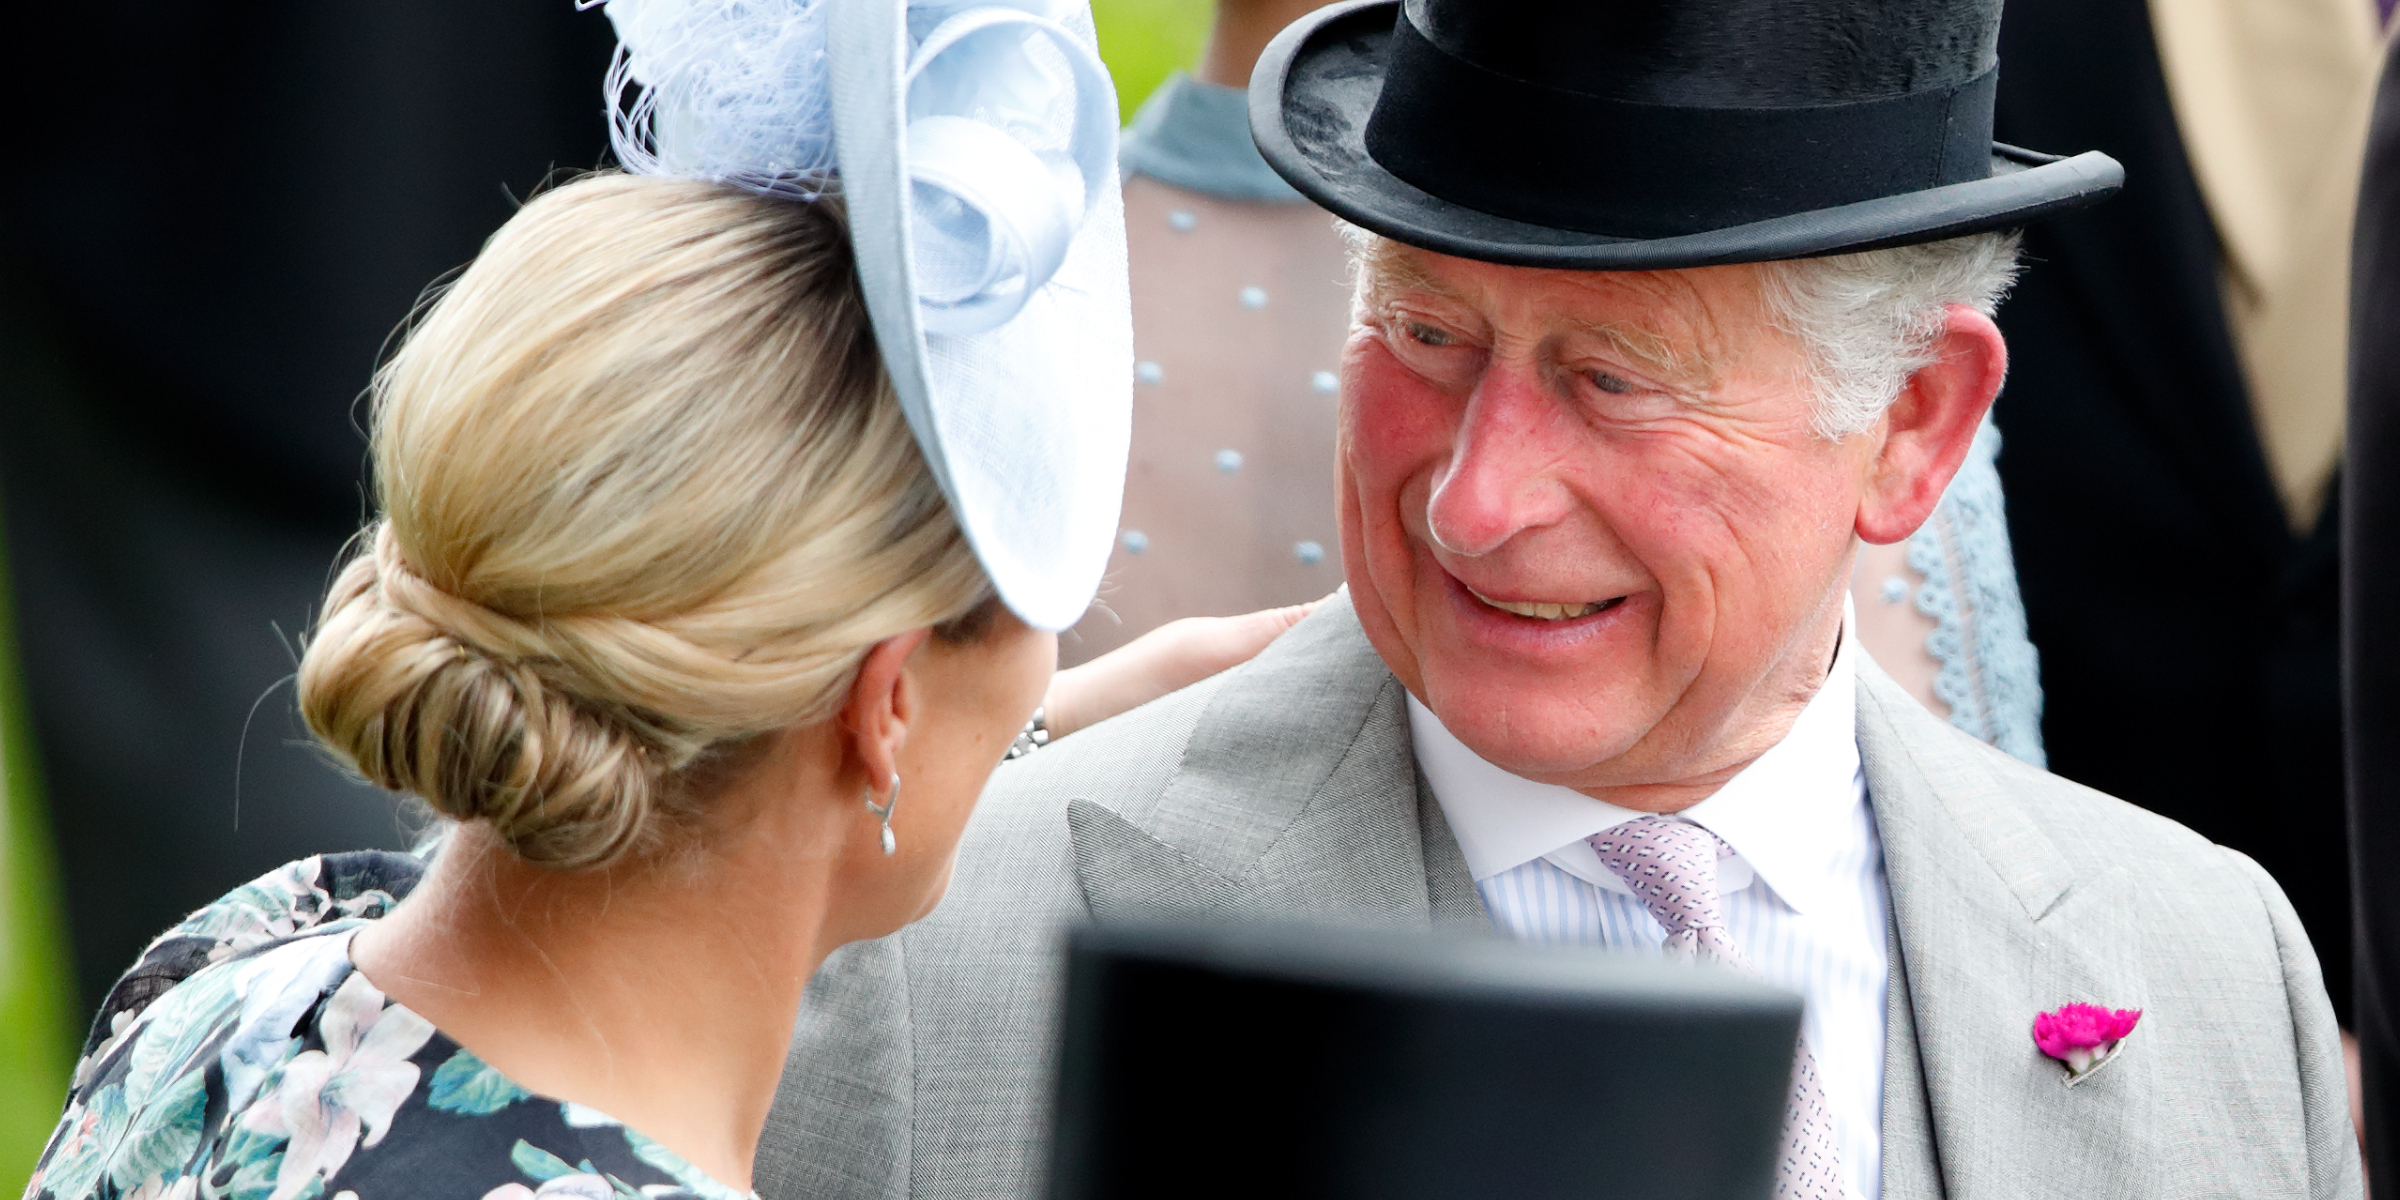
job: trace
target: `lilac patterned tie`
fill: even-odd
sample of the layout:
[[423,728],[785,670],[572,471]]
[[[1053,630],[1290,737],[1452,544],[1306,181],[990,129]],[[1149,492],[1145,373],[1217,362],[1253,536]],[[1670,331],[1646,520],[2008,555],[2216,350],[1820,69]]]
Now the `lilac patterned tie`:
[[[1587,840],[1602,862],[1623,881],[1668,934],[1663,948],[1669,955],[1688,959],[1704,956],[1755,976],[1724,921],[1717,884],[1717,859],[1731,851],[1717,836],[1696,824],[1650,814],[1615,826]],[[1811,1053],[1803,1041],[1794,1066],[1778,1153],[1775,1195],[1779,1200],[1839,1200],[1843,1193],[1831,1120]]]

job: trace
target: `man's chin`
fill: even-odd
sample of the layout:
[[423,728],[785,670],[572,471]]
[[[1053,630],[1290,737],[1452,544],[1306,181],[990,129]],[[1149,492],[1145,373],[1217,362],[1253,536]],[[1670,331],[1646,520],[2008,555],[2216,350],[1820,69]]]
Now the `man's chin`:
[[1576,786],[1631,750],[1639,740],[1640,731],[1624,726],[1620,719],[1600,719],[1586,697],[1552,706],[1542,703],[1538,693],[1498,696],[1483,688],[1448,690],[1435,685],[1427,706],[1453,736],[1484,760],[1521,777]]

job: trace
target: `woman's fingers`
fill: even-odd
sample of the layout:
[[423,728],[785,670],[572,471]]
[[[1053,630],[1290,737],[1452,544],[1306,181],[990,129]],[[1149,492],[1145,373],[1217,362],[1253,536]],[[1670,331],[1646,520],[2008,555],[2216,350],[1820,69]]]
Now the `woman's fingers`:
[[1320,605],[1323,600],[1229,617],[1187,618],[1168,623],[1084,665],[1056,673],[1044,701],[1045,720],[1053,740],[1245,662]]

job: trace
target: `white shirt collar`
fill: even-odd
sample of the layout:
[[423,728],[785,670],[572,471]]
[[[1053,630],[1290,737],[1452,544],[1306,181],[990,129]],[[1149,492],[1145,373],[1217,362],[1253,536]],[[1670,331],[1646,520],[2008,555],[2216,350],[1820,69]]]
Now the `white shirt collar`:
[[[1719,891],[1733,893],[1761,877],[1783,901],[1799,912],[1823,908],[1826,888],[1840,884],[1833,864],[1850,829],[1852,807],[1864,801],[1855,729],[1855,661],[1861,651],[1849,631],[1855,623],[1846,600],[1843,631],[1829,676],[1801,713],[1786,737],[1704,800],[1677,815],[1712,831],[1735,852],[1719,863]],[[1407,700],[1416,757],[1478,883],[1541,857],[1603,889],[1627,890],[1584,841],[1595,833],[1645,814],[1605,803],[1561,786],[1535,782],[1509,773],[1474,754],[1413,696]]]

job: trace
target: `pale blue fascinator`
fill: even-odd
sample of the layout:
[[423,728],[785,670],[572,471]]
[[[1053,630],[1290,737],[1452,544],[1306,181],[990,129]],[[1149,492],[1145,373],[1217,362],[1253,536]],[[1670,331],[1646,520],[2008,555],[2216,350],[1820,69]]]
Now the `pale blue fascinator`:
[[1132,350],[1122,207],[1116,179],[1117,109],[1083,0],[604,0],[621,42],[608,82],[617,157],[630,172],[710,179],[803,203],[836,186],[848,208],[857,267],[881,353],[913,432],[968,538],[1007,606],[1034,627],[1060,631],[1078,620],[1093,597],[1113,544],[1129,443]]

